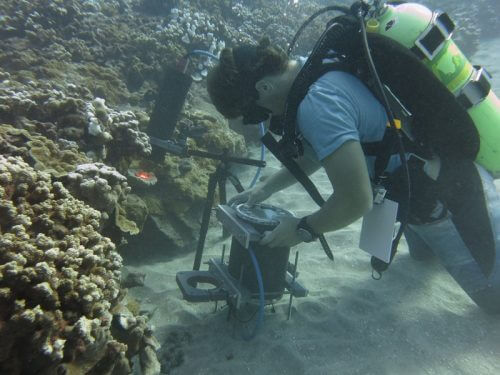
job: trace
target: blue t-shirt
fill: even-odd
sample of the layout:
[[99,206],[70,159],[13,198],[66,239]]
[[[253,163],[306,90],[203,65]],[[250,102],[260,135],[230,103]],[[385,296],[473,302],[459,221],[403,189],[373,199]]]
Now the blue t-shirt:
[[[307,94],[299,106],[297,116],[298,129],[307,142],[305,146],[306,156],[312,157],[308,153],[308,145],[312,148],[314,158],[320,161],[337,150],[341,145],[350,140],[355,140],[361,142],[374,142],[382,140],[387,124],[387,116],[383,106],[357,77],[342,71],[332,71],[326,73],[310,86]],[[373,177],[374,163],[374,157],[367,157],[367,165],[371,177]],[[392,171],[399,163],[399,158],[396,154],[391,160],[387,169]]]

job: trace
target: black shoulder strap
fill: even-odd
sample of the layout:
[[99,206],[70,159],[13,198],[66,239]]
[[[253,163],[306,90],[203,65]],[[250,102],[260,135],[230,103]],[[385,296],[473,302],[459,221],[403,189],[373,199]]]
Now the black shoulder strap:
[[261,139],[263,143],[269,150],[290,172],[305,189],[309,194],[316,204],[321,207],[325,202],[314,184],[307,175],[300,167],[293,158],[285,157],[281,150],[281,146],[268,131]]
[[365,142],[361,143],[361,145],[363,152],[366,156],[374,156],[375,158],[374,173],[375,177],[379,177],[383,175],[389,163],[391,156],[398,153],[398,144],[396,131],[394,129],[387,127],[382,140],[373,142]]
[[307,191],[311,197],[319,206],[323,205],[324,201],[313,183],[305,173],[294,160],[302,153],[302,146],[298,138],[296,123],[297,111],[300,103],[306,95],[310,86],[320,77],[327,72],[333,70],[339,70],[350,71],[351,64],[347,61],[349,54],[344,52],[353,45],[352,39],[357,37],[356,34],[359,29],[356,20],[349,16],[338,16],[328,24],[327,28],[318,41],[309,57],[296,78],[293,84],[288,97],[284,115],[279,118],[273,118],[271,129],[274,133],[283,133],[279,144],[269,132],[262,139],[263,143],[290,172]]
[[352,71],[352,65],[349,61],[350,54],[345,52],[353,46],[352,40],[357,37],[357,32],[359,28],[356,20],[349,16],[339,16],[334,19],[328,24],[327,28],[318,41],[310,55],[295,80],[290,90],[287,100],[286,106],[281,125],[283,132],[282,142],[286,149],[291,150],[295,149],[291,156],[295,157],[298,155],[296,143],[297,135],[296,118],[299,105],[306,95],[311,85],[320,77],[327,72],[333,70]]

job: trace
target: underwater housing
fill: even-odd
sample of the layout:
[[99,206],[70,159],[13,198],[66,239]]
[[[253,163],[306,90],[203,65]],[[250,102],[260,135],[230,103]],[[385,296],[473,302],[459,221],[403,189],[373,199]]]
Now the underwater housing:
[[[211,258],[208,262],[208,270],[204,271],[197,270],[177,272],[176,280],[185,300],[192,302],[226,301],[231,308],[239,309],[243,304],[259,299],[269,303],[280,300],[286,292],[290,294],[289,315],[293,297],[306,297],[309,291],[297,281],[297,274],[298,252],[294,264],[289,262],[290,248],[286,247],[272,248],[258,244],[264,232],[274,229],[279,223],[279,218],[293,214],[280,208],[265,204],[250,205],[240,204],[235,206],[221,205],[217,206],[216,215],[223,227],[232,237],[229,258],[226,263],[224,247],[220,259]],[[200,287],[200,283],[209,284],[214,288],[206,289]]]

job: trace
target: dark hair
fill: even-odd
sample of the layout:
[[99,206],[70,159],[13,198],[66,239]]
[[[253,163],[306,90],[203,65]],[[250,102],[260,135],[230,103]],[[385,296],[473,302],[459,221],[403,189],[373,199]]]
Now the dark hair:
[[279,74],[286,70],[288,58],[285,52],[277,46],[271,46],[269,38],[262,38],[258,45],[244,45],[233,48],[226,48],[221,51],[219,64],[209,72],[207,83],[208,92],[213,103],[218,111],[227,118],[233,118],[241,116],[250,109],[258,98],[258,94],[254,84],[266,75]]

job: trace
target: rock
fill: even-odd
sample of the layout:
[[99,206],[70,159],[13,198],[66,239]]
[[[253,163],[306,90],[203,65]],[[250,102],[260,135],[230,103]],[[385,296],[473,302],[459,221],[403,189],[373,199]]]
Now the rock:
[[140,286],[144,286],[145,278],[146,278],[146,274],[137,272],[132,272],[128,274],[127,275],[123,281],[122,279],[121,286],[124,288],[130,288]]

